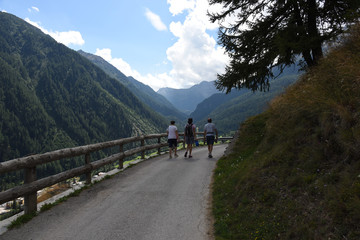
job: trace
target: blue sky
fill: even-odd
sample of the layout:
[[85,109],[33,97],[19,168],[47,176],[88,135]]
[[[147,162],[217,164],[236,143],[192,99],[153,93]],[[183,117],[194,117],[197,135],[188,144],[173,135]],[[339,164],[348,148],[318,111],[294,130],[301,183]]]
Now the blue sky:
[[[150,86],[156,91],[161,87],[182,88],[187,88],[202,81],[212,81],[216,79],[216,73],[223,73],[228,58],[221,47],[216,44],[218,25],[210,23],[206,14],[209,9],[208,0],[105,0],[101,1],[89,0],[63,0],[59,1],[43,0],[0,0],[0,11],[11,13],[38,27],[58,41],[75,50],[81,49],[85,51],[102,57],[116,67],[127,76],[132,76],[136,79]],[[220,6],[212,6],[209,11],[217,11]]]

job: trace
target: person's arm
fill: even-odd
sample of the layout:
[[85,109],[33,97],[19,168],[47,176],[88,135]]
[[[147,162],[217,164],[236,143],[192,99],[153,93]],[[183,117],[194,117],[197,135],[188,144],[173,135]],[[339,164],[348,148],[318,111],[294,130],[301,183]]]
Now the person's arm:
[[178,130],[175,131],[176,137],[177,141],[179,139]]
[[216,128],[215,127],[216,139],[216,143],[218,140],[218,132]]

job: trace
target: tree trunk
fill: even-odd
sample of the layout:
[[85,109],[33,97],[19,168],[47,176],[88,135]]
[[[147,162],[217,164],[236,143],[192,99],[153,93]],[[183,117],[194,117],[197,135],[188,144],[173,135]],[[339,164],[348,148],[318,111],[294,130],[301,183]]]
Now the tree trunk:
[[[304,39],[306,39],[307,32],[306,31],[302,17],[301,18],[300,8],[298,4],[298,1],[293,1],[292,5],[294,10],[294,14],[297,26],[300,28],[298,29],[303,29],[300,35]],[[308,67],[313,66],[313,59],[311,55],[310,49],[303,49],[302,52],[303,57]]]
[[316,0],[308,0],[308,4],[307,15],[308,13],[307,20],[308,26],[307,26],[312,55],[313,65],[317,65],[317,64],[319,60],[323,55],[321,43],[322,43],[317,26],[317,20],[318,14]]

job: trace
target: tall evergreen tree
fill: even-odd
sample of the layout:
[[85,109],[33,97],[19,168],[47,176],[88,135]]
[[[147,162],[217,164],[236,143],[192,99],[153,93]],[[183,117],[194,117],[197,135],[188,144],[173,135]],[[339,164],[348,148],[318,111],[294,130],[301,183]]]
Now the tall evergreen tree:
[[[359,20],[360,12],[360,0],[263,0],[259,1],[249,0],[209,0],[210,4],[220,4],[224,7],[221,12],[208,13],[212,22],[218,22],[222,24],[219,30],[219,44],[223,46],[231,59],[224,74],[219,74],[216,83],[218,89],[230,92],[232,88],[248,88],[254,91],[269,89],[269,79],[274,78],[273,68],[278,67],[281,73],[284,68],[296,63],[300,56],[303,60],[298,63],[304,68],[316,65],[323,54],[323,43],[341,34],[353,23]],[[229,24],[227,20],[235,17],[236,20]]]

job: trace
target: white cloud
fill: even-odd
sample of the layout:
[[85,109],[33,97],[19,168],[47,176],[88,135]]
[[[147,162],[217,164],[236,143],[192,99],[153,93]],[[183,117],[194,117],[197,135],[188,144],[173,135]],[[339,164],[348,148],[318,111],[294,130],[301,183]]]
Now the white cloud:
[[101,57],[115,67],[125,75],[127,76],[131,76],[137,80],[151,87],[156,91],[160,88],[166,86],[174,88],[181,88],[183,87],[180,82],[176,82],[173,77],[167,73],[163,73],[154,75],[152,74],[142,75],[137,71],[131,68],[131,66],[124,60],[120,58],[113,58],[112,56],[111,49],[107,48],[102,49],[96,49],[95,55],[97,55]]
[[33,6],[30,8],[28,8],[28,12],[31,12],[29,13],[36,11],[34,12],[39,12],[39,8]]
[[196,4],[196,0],[167,0],[167,3],[170,4],[169,10],[173,15],[174,16],[180,14],[182,14],[184,10],[193,9],[195,9],[194,8]]
[[97,48],[95,54],[96,55],[101,57],[105,60],[110,63],[112,59],[111,53],[111,49],[107,48],[101,49]]
[[129,64],[127,62],[120,58],[113,58],[112,56],[111,49],[108,48],[100,49],[97,48],[95,54],[101,57],[105,60],[111,64],[127,76],[131,76],[137,79],[137,78],[141,76],[137,71],[133,70]]
[[67,46],[72,45],[77,45],[82,46],[85,42],[83,38],[82,37],[81,33],[77,31],[73,31],[61,32],[55,31],[57,32],[49,32],[50,37],[51,36],[57,41]]
[[[179,88],[187,88],[204,81],[215,81],[217,73],[224,73],[225,65],[230,61],[222,48],[216,44],[216,40],[206,32],[212,31],[217,29],[218,25],[210,23],[207,13],[210,8],[207,0],[167,0],[170,5],[169,10],[173,15],[177,15],[186,11],[186,16],[184,22],[172,22],[169,27],[170,31],[178,40],[166,50],[167,61],[172,63],[172,71],[156,74],[149,74],[143,75],[134,69],[124,60],[120,58],[112,58],[111,49],[106,48],[102,49],[97,49],[95,54],[102,57],[111,64],[127,76],[132,76],[137,80],[151,87],[156,91],[160,88],[164,87]],[[158,30],[165,28],[156,26],[155,22],[161,23],[161,18],[147,9],[147,17]]]
[[3,9],[2,8],[1,12],[6,13],[7,13],[7,11]]
[[72,45],[77,45],[82,46],[85,42],[80,32],[76,31],[59,32],[58,31],[54,32],[53,31],[49,31],[42,27],[41,26],[39,23],[31,21],[30,19],[26,18],[25,21],[26,21],[34,26],[38,28],[46,34],[50,35],[53,38],[57,41],[67,46]]
[[166,25],[162,22],[161,18],[156,14],[152,12],[148,9],[147,8],[145,14],[147,18],[155,28],[159,31],[163,31],[167,30],[167,29]]
[[186,10],[187,14],[184,22],[172,22],[169,27],[170,31],[178,40],[172,46],[168,48],[166,53],[168,61],[171,62],[173,68],[168,72],[157,74],[152,74],[142,75],[131,67],[127,62],[120,58],[112,58],[110,49],[97,49],[95,54],[101,56],[127,76],[132,76],[137,80],[152,87],[156,91],[160,88],[164,87],[179,88],[187,88],[204,81],[212,81],[216,79],[216,73],[224,73],[225,65],[228,63],[229,59],[222,48],[216,44],[216,40],[206,32],[216,29],[219,25],[210,23],[207,13],[209,6],[207,0],[167,0],[170,5],[169,10],[173,15],[179,14]]
[[[216,79],[216,74],[224,72],[225,66],[229,60],[228,56],[224,52],[222,48],[216,45],[216,40],[205,31],[217,29],[218,25],[210,23],[207,14],[209,7],[207,0],[197,0],[194,6],[191,6],[190,1],[182,0],[183,4],[187,3],[191,7],[186,8],[189,11],[184,22],[172,22],[170,25],[170,30],[174,36],[178,38],[177,42],[172,46],[167,49],[167,54],[168,60],[172,62],[173,68],[170,73],[170,76],[183,87],[188,87],[194,84],[200,83],[202,81],[211,81]],[[170,11],[179,12],[186,9],[180,7],[179,2],[177,1],[168,0],[168,3],[174,4],[170,6]]]
[[182,88],[182,85],[178,82],[174,81],[174,78],[167,73],[160,73],[162,74],[151,75],[153,74],[148,74],[145,76],[138,79],[136,79],[150,86],[156,91],[161,88],[165,87],[176,88]]

